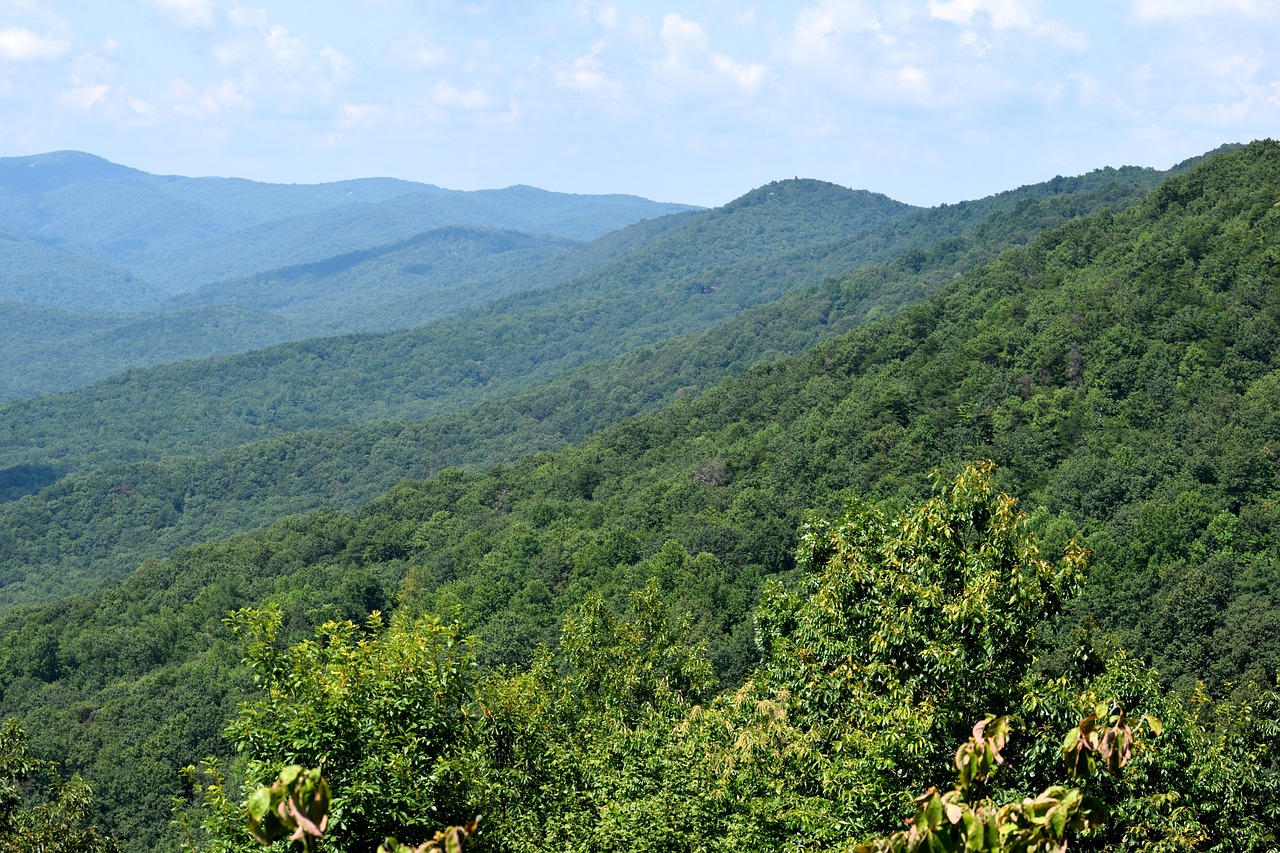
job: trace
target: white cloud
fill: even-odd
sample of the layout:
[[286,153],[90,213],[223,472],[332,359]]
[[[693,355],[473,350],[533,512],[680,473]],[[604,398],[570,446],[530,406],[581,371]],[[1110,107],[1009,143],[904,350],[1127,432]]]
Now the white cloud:
[[413,34],[396,46],[395,50],[409,65],[422,68],[439,66],[448,61],[448,53],[443,49],[430,43],[419,34]]
[[1252,129],[1273,125],[1277,104],[1273,96],[1276,86],[1240,84],[1197,93],[1195,98],[1171,105],[1161,114],[1161,118],[1172,121],[1177,126],[1183,128],[1213,128],[1222,138],[1241,133],[1263,135]]
[[780,83],[811,111],[873,108],[882,115],[894,115],[913,123],[920,108],[968,122],[980,115],[994,121],[999,114],[1016,109],[1043,109],[1060,103],[1066,74],[1085,65],[1080,58],[1090,39],[1065,22],[1044,17],[1038,0],[886,0],[875,5],[857,0],[815,0],[800,10],[777,40],[777,53],[793,66]]
[[1020,0],[929,0],[928,10],[931,17],[957,24],[970,25],[979,13],[984,14],[995,29],[1030,29],[1034,23],[1029,4]]
[[1134,0],[1132,8],[1132,18],[1141,23],[1177,22],[1205,18],[1229,18],[1270,19],[1280,17],[1280,3],[1275,0]]
[[614,3],[597,0],[581,0],[577,7],[577,14],[582,18],[591,20],[608,29],[616,27],[620,19],[619,9]]
[[320,55],[326,62],[334,79],[341,81],[351,79],[353,68],[353,62],[342,53],[327,46],[320,51]]
[[1205,131],[1229,138],[1231,128],[1244,139],[1268,134],[1278,119],[1268,88],[1280,72],[1274,49],[1275,24],[1263,23],[1268,14],[1280,22],[1280,4],[1231,0],[1210,4],[1169,0],[1160,4],[1136,3],[1132,6],[1134,24],[1160,25],[1163,29],[1145,32],[1139,42],[1156,43],[1136,56],[1132,78],[1137,89],[1132,99],[1134,113]]
[[212,46],[212,58],[231,76],[226,79],[235,83],[235,97],[226,96],[225,82],[213,88],[200,112],[207,113],[260,104],[280,113],[299,114],[330,106],[338,86],[355,77],[355,64],[345,54],[329,45],[317,51],[283,25],[273,23],[262,9],[237,5],[228,10],[228,20],[234,28],[227,32],[228,37]]
[[797,65],[832,69],[847,66],[853,39],[880,32],[880,23],[874,11],[858,0],[843,2],[839,0],[821,0],[816,5],[802,9],[797,15],[791,31],[782,42],[781,52]]
[[230,65],[247,61],[252,53],[251,43],[243,38],[228,42],[224,42],[214,46],[212,52],[215,59],[220,65]]
[[244,6],[237,4],[227,11],[227,19],[233,25],[241,28],[265,30],[269,28],[270,22],[267,10],[260,8]]
[[215,0],[145,0],[148,4],[178,26],[186,28],[200,28],[211,27],[215,21]]
[[114,69],[111,64],[104,59],[90,52],[79,55],[69,64],[68,79],[73,85],[82,85],[92,82],[99,82],[104,79],[110,79],[114,73]]
[[522,112],[517,102],[511,101],[505,111],[491,113],[481,116],[479,123],[483,126],[496,127],[508,127],[516,124],[522,119]]
[[599,56],[603,49],[603,43],[597,42],[589,53],[557,67],[554,72],[555,79],[558,86],[583,93],[615,99],[622,95],[623,87],[604,73],[603,66]]
[[1059,81],[1051,84],[1041,83],[1037,83],[1032,86],[1032,92],[1041,102],[1047,106],[1052,106],[1059,103],[1065,88],[1065,84]]
[[195,88],[183,78],[176,78],[170,84],[167,90],[168,99],[172,102],[174,112],[180,115],[197,118],[205,118],[217,115],[223,115],[234,111],[249,110],[253,107],[252,101],[241,91],[239,83],[232,79],[225,79],[219,84],[207,86],[197,96]]
[[767,74],[767,67],[760,63],[751,63],[739,62],[726,55],[716,53],[710,55],[711,67],[723,78],[729,80],[740,90],[748,93],[757,91],[765,81]]
[[228,15],[236,26],[249,32],[218,44],[213,47],[213,56],[221,65],[249,64],[257,66],[263,71],[268,66],[278,72],[296,72],[306,67],[311,59],[311,48],[301,39],[292,35],[285,26],[271,24],[263,11],[236,6]]
[[661,38],[670,56],[677,59],[706,51],[709,45],[709,41],[704,29],[698,22],[684,18],[681,14],[673,12],[664,17],[661,29]]
[[439,106],[471,111],[483,109],[489,105],[490,99],[486,92],[482,88],[478,87],[466,90],[459,89],[444,81],[436,82],[432,90],[432,100]]
[[778,41],[778,52],[804,74],[790,79],[790,84],[818,99],[812,109],[847,109],[849,104],[874,104],[892,109],[921,105],[938,106],[937,88],[954,88],[959,81],[956,70],[946,65],[952,52],[929,40],[938,30],[922,24],[920,8],[889,2],[874,10],[867,3],[820,0],[798,12],[789,31]]
[[922,69],[911,65],[904,65],[892,73],[900,89],[916,92],[919,97],[928,92],[930,82],[928,73]]
[[60,58],[70,50],[70,44],[65,39],[42,36],[24,28],[10,26],[0,30],[0,57],[13,61],[42,60],[50,60]]
[[236,81],[228,79],[217,85],[206,87],[198,102],[199,106],[206,114],[218,114],[234,110],[250,109],[252,105],[251,101],[242,93]]
[[109,86],[102,84],[88,86],[78,86],[62,92],[58,95],[58,103],[85,111],[97,104],[105,102],[110,92]]
[[1253,80],[1267,65],[1267,58],[1259,48],[1242,45],[1233,45],[1223,50],[1224,44],[1215,44],[1211,48],[1198,50],[1196,54],[1200,67],[1211,77],[1242,82]]
[[685,91],[712,89],[727,82],[742,93],[755,93],[767,78],[768,68],[762,63],[740,61],[726,54],[711,51],[709,38],[701,24],[674,12],[664,17],[659,37],[665,50],[665,57],[653,65],[655,69],[671,83]]
[[279,70],[287,72],[298,71],[305,67],[310,57],[310,49],[304,41],[294,36],[283,26],[275,25],[269,28],[261,44],[267,56]]
[[[1089,44],[1087,36],[1061,20],[1046,18],[1038,13],[1038,4],[1016,0],[929,0],[928,11],[931,18],[944,21],[967,28],[959,41],[980,56],[1005,43],[1011,33],[1027,33],[1069,48],[1084,50]],[[979,28],[993,31],[988,35],[979,35]]]
[[383,105],[367,103],[361,104],[345,103],[341,104],[339,126],[345,129],[370,127],[376,124],[390,113],[390,109]]
[[186,101],[193,97],[195,91],[193,86],[183,78],[179,77],[174,79],[169,85],[167,92],[169,98],[174,101]]
[[1204,122],[1224,128],[1230,128],[1242,125],[1254,115],[1258,105],[1253,98],[1249,97],[1235,102],[1211,104],[1203,116]]

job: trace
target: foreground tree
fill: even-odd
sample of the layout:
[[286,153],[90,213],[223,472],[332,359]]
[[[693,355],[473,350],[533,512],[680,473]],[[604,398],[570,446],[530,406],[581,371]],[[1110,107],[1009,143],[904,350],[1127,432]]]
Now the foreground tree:
[[[1013,500],[994,491],[989,464],[964,470],[952,483],[938,482],[935,498],[895,515],[868,504],[855,504],[836,522],[813,520],[804,531],[800,564],[809,572],[803,593],[774,585],[766,591],[756,619],[763,662],[743,687],[702,706],[695,695],[669,690],[647,705],[649,713],[590,717],[547,713],[565,728],[553,745],[524,738],[520,767],[573,767],[555,777],[553,806],[538,785],[507,789],[504,799],[476,804],[507,849],[534,850],[542,846],[504,829],[525,814],[555,815],[558,842],[571,850],[777,850],[831,847],[892,830],[913,808],[911,790],[940,782],[951,773],[954,744],[967,736],[975,716],[1019,713],[1026,679],[1037,657],[1037,631],[1083,580],[1085,553],[1073,544],[1057,562],[1042,559]],[[524,675],[496,679],[507,692],[489,723],[503,730],[526,730],[536,699],[565,689],[548,667],[537,684]],[[510,740],[501,757],[482,748],[469,775],[486,780],[511,763]],[[587,620],[571,621],[573,648],[609,646],[615,631],[595,642],[577,635]],[[614,659],[639,665],[647,659],[642,638]]]
[[[1072,542],[1056,560],[1042,556],[1014,500],[994,490],[991,465],[977,465],[937,484],[933,498],[897,513],[856,502],[836,521],[813,520],[803,531],[800,565],[808,572],[801,590],[769,586],[756,617],[762,662],[741,688],[710,698],[711,670],[654,583],[636,593],[625,615],[592,598],[566,623],[558,649],[540,651],[529,668],[470,677],[470,654],[458,628],[433,621],[327,625],[314,641],[281,650],[270,613],[239,615],[265,697],[247,706],[231,731],[246,752],[251,785],[267,785],[284,764],[322,769],[333,788],[333,809],[320,850],[372,850],[385,835],[428,846],[439,829],[485,815],[477,851],[751,851],[957,849],[1071,850],[1272,850],[1280,817],[1280,701],[1259,688],[1233,706],[1187,705],[1165,694],[1155,673],[1086,630],[1049,659],[1046,628],[1084,579],[1086,553]],[[222,850],[249,846],[242,805],[220,811],[236,818],[213,833]],[[1164,720],[1163,736],[1133,740],[1124,708],[1155,733]],[[1093,761],[1127,772],[1081,783]]]
[[89,784],[77,776],[68,781],[62,780],[51,763],[36,759],[30,752],[25,733],[14,720],[7,720],[0,728],[0,853],[114,853],[116,845],[101,832],[92,819],[92,792]]
[[[272,783],[282,767],[301,765],[321,770],[333,792],[325,850],[368,852],[389,835],[417,841],[429,838],[442,825],[463,820],[465,788],[439,760],[471,738],[463,708],[474,688],[474,662],[470,642],[461,635],[460,626],[426,618],[415,620],[393,619],[389,625],[375,612],[363,626],[329,621],[317,629],[315,638],[284,649],[278,640],[281,612],[270,609],[238,611],[229,621],[246,641],[246,660],[263,692],[261,698],[245,705],[227,732],[247,759],[241,771],[247,792]],[[215,769],[214,782],[205,789],[206,823],[215,850],[255,850],[240,802]]]

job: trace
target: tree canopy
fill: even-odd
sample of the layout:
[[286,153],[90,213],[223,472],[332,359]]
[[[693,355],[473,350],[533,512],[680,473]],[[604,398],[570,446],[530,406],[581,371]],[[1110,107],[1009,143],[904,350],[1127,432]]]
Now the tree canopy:
[[[564,627],[557,649],[543,649],[528,667],[478,673],[454,629],[430,619],[324,625],[314,640],[278,647],[278,614],[242,611],[247,658],[263,694],[245,704],[229,731],[247,760],[246,790],[270,784],[283,764],[321,767],[334,791],[332,821],[320,849],[369,850],[385,835],[416,844],[483,813],[479,850],[808,850],[808,849],[906,849],[900,822],[916,811],[916,839],[932,836],[941,849],[1060,850],[1068,828],[1078,833],[1073,849],[1262,849],[1276,841],[1275,756],[1266,770],[1256,763],[1274,744],[1280,721],[1275,693],[1258,694],[1212,713],[1163,693],[1156,678],[1120,651],[1046,672],[1040,655],[1048,648],[1039,630],[1078,588],[1086,554],[1074,542],[1062,554],[1043,556],[1014,500],[994,489],[991,465],[972,467],[935,487],[934,496],[895,512],[858,502],[837,520],[814,519],[802,536],[803,589],[768,592],[755,614],[763,659],[740,688],[712,694],[710,667],[663,604],[656,581],[633,596],[629,615],[612,614],[598,597],[588,599]],[[215,785],[210,802],[213,850],[251,850],[241,804]],[[1091,786],[1087,797],[1074,786],[1098,766],[1117,774]],[[954,795],[936,793],[958,771]],[[1011,728],[1027,743],[1006,749]],[[969,847],[945,847],[955,832]]]

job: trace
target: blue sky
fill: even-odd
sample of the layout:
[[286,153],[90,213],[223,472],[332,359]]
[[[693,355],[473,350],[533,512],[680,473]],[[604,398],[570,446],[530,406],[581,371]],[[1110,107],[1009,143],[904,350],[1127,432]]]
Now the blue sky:
[[769,180],[803,175],[872,190],[919,205],[951,202],[1106,165],[1166,166],[1220,145],[1280,134],[1280,0],[1075,0],[809,0],[805,2],[584,0],[339,0],[320,2],[209,0],[0,0],[0,157],[78,148],[151,172],[307,183],[384,174],[464,190],[524,183],[572,193],[627,192],[662,200],[717,206]]

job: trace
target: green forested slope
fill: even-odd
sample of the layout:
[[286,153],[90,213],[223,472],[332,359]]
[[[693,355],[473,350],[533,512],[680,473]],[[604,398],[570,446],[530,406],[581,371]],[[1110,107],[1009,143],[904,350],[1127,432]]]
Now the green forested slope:
[[[112,311],[148,309],[147,340],[139,347],[120,330],[134,321],[116,316],[43,316],[37,328],[15,323],[4,325],[8,358],[0,362],[0,400],[72,389],[123,371],[175,360],[239,352],[317,335],[409,327],[506,293],[551,285],[587,273],[686,222],[665,216],[625,228],[584,245],[555,254],[554,239],[497,235],[476,226],[454,226],[232,281],[212,281],[196,291],[160,301],[161,290],[132,273],[15,236],[25,250],[7,255],[14,298],[81,310]],[[755,213],[789,218],[780,226],[730,206],[733,218],[742,223],[741,241],[763,239],[775,249],[808,243],[761,266],[751,261],[721,267],[688,286],[712,292],[734,279],[769,280],[774,293],[913,247],[922,249],[941,237],[960,235],[993,213],[1030,199],[1095,191],[1107,186],[1150,187],[1160,178],[1154,170],[1103,169],[1078,178],[1062,178],[977,201],[907,215],[894,227],[866,230],[857,238],[827,239],[907,210],[899,204],[830,187],[814,201],[833,205],[828,220],[766,204]],[[151,251],[149,241],[181,241],[183,219],[147,223],[156,191],[171,201],[201,205],[216,220],[236,221],[242,230],[317,206],[330,208],[330,237],[261,236],[261,251],[239,246],[224,251],[211,239],[168,252],[174,262],[192,267],[179,275],[184,292],[231,262],[248,271],[281,265],[296,242],[309,260],[348,246],[367,246],[376,238],[340,218],[351,213],[341,200],[381,201],[413,185],[381,180],[298,188],[209,179],[157,178],[125,170],[133,179],[127,191],[148,195],[133,202],[128,225],[139,236],[138,251]],[[511,191],[474,193],[487,218],[509,222],[522,193],[536,200],[545,195],[523,187]],[[269,311],[278,317],[247,315],[243,329],[232,330],[215,313],[199,324],[192,313],[170,316],[173,308],[219,304],[245,311]],[[666,267],[651,263],[616,273],[641,278],[656,272],[686,278],[696,270]],[[443,204],[415,226],[469,215],[470,208]],[[73,181],[46,188],[79,193],[100,191],[100,184]],[[561,206],[584,205],[590,211],[603,200],[566,197]],[[704,228],[723,228],[715,211],[707,213]],[[694,250],[702,250],[695,228],[690,227]],[[78,231],[93,234],[93,225],[78,222]],[[681,255],[686,249],[668,246],[665,252]],[[849,201],[857,202],[854,212],[840,208]],[[361,213],[376,225],[379,213]],[[156,228],[177,231],[157,238]]]
[[[7,431],[0,438],[0,466],[32,462],[66,464],[142,458],[228,445],[303,428],[343,425],[393,417],[420,417],[459,409],[482,399],[513,393],[590,361],[609,358],[633,348],[721,322],[741,311],[776,299],[787,290],[975,228],[992,215],[1062,192],[1061,206],[1045,210],[1047,225],[1071,209],[1071,190],[1109,192],[1108,201],[1122,207],[1159,177],[1149,170],[1105,170],[1077,179],[1062,179],[973,203],[925,212],[871,229],[870,224],[904,210],[886,199],[811,181],[785,181],[762,188],[724,208],[693,215],[653,240],[591,272],[553,288],[525,293],[418,329],[377,336],[307,341],[217,361],[136,372],[67,394],[0,407]],[[91,427],[96,438],[88,447],[77,431]],[[1100,198],[1093,194],[1077,212],[1087,212]],[[852,231],[845,240],[815,241]]]
[[[1045,548],[1031,537],[1015,500],[992,489],[987,462],[940,481],[927,499],[893,508],[857,500],[839,517],[815,518],[804,526],[796,558],[804,575],[798,591],[770,583],[754,613],[760,661],[743,685],[719,691],[686,615],[666,604],[657,576],[619,609],[590,593],[563,623],[557,648],[543,648],[526,668],[478,669],[458,623],[406,616],[326,623],[306,641],[284,648],[284,611],[274,606],[237,612],[233,620],[260,689],[228,729],[252,785],[269,785],[285,763],[322,767],[333,793],[331,825],[320,850],[364,851],[389,834],[414,843],[446,825],[485,816],[466,850],[693,851],[821,850],[869,853],[949,851],[1271,850],[1278,840],[1280,779],[1275,770],[1280,693],[1252,686],[1228,703],[1186,702],[1164,692],[1154,671],[1083,631],[1055,661],[1046,657],[1046,632],[1078,589],[1088,554],[1076,543]],[[218,779],[216,763],[207,774],[211,850],[249,853],[243,800]],[[679,565],[679,549],[669,546],[653,567],[660,578]],[[715,561],[704,553],[689,574],[714,585]]]
[[[0,576],[0,603],[29,602],[87,590],[102,577],[122,577],[145,557],[169,553],[174,547],[268,523],[282,513],[307,511],[325,505],[352,508],[407,477],[423,477],[450,465],[482,466],[561,446],[633,415],[653,411],[678,396],[693,393],[758,362],[803,352],[822,339],[841,334],[869,317],[888,314],[931,293],[960,272],[984,262],[1010,246],[1025,244],[1043,229],[1093,211],[1126,206],[1141,196],[1141,189],[1111,188],[1027,199],[1007,211],[998,211],[965,234],[813,287],[799,289],[711,330],[640,349],[613,360],[576,369],[554,381],[453,414],[416,421],[397,421],[283,435],[209,455],[113,466],[71,477],[42,493],[0,509]],[[781,277],[804,266],[790,254],[766,264],[767,273]],[[104,500],[123,485],[129,500]],[[23,480],[31,492],[51,481]]]
[[[746,308],[777,298],[780,286],[765,275],[712,281],[711,275],[732,265],[759,261],[801,245],[863,230],[911,210],[883,197],[813,181],[792,181],[759,190],[724,208],[688,217],[677,227],[596,270],[552,288],[525,292],[417,329],[381,335],[309,340],[218,360],[135,371],[74,392],[0,406],[0,463],[81,459],[128,459],[229,445],[304,428],[452,411],[486,397],[526,388],[586,362],[611,357],[632,348],[717,323]],[[92,429],[93,442],[76,433]]]
[[[666,216],[624,228],[588,243],[466,226],[438,229],[393,243],[266,273],[249,279],[211,284],[192,294],[165,300],[161,309],[140,314],[61,312],[21,304],[23,295],[0,316],[5,357],[0,360],[0,400],[66,391],[132,369],[181,360],[242,352],[327,333],[410,327],[523,289],[548,286],[598,267],[679,225],[680,216]],[[95,263],[42,246],[40,250],[73,267],[69,276],[82,297],[90,279],[106,293],[84,308],[138,308],[145,304],[132,295],[140,281],[122,288],[111,275],[75,276]],[[58,275],[47,263],[34,272],[16,263],[23,282],[53,300],[65,296],[48,277]]]
[[136,310],[155,302],[161,295],[158,290],[124,269],[103,262],[62,251],[26,238],[0,227],[0,302],[26,303],[35,306],[110,313]]
[[158,315],[103,315],[66,311],[20,303],[0,303],[0,328],[7,329],[0,342],[0,399],[14,399],[52,393],[131,369],[225,353],[234,353],[297,337],[295,326],[271,312],[223,305],[185,309]]
[[414,326],[546,282],[538,273],[570,264],[578,254],[570,241],[454,225],[392,244],[280,270],[240,282],[223,282],[202,292],[203,298],[169,300],[163,312],[138,314],[70,312],[15,303],[0,303],[0,328],[7,330],[0,343],[0,399],[24,398],[63,391],[136,368],[252,350],[286,341],[342,332]]
[[[58,350],[55,339],[35,338],[19,325],[10,336],[18,357],[0,371],[0,398],[76,386],[139,365],[153,364],[167,351],[206,355],[248,350],[291,339],[354,331],[408,327],[530,287],[550,285],[588,272],[674,227],[667,223],[642,223],[576,250],[568,240],[499,233],[472,226],[437,229],[395,244],[363,248],[392,234],[471,217],[480,221],[550,227],[565,217],[595,217],[592,234],[631,211],[626,198],[558,196],[524,187],[475,194],[472,206],[438,203],[427,212],[372,210],[360,212],[360,228],[348,204],[325,214],[327,232],[297,235],[261,234],[259,248],[225,247],[203,232],[191,236],[196,244],[180,247],[182,215],[173,210],[155,212],[152,196],[176,204],[161,185],[124,186],[147,198],[120,201],[129,210],[121,229],[138,235],[139,250],[150,252],[166,240],[175,244],[165,251],[193,269],[178,275],[184,291],[192,288],[197,268],[202,282],[304,259],[313,262],[265,273],[249,281],[211,283],[189,298],[171,300],[153,309],[212,304],[278,313],[273,332],[254,339],[250,334],[228,335],[213,327],[204,335],[179,341],[183,318],[174,318],[174,334],[167,333],[168,315],[157,316],[150,327],[162,340],[144,350],[100,345],[118,330],[120,318],[105,317],[94,327],[87,318],[76,318],[87,328]],[[743,258],[844,235],[907,213],[911,208],[883,197],[812,182],[802,205],[778,203],[732,213],[733,227],[750,229],[760,248],[742,250]],[[690,250],[705,252],[721,264],[738,256],[728,249],[743,245],[742,239],[727,240],[721,216],[711,211],[702,226],[677,219]],[[612,275],[684,275],[663,257],[686,251],[668,244],[657,259],[647,255],[642,269],[618,267]],[[98,191],[99,183],[72,183],[51,192],[84,194]],[[90,296],[49,292],[45,299],[87,300]],[[85,201],[64,214],[81,217],[92,203]],[[74,229],[79,240],[94,240],[92,227]],[[38,197],[44,206],[61,210],[46,194]],[[228,268],[213,255],[235,260],[236,269]],[[585,233],[582,228],[556,225],[562,231]],[[603,205],[617,215],[600,215]],[[91,285],[82,281],[74,283],[82,291]],[[42,270],[16,272],[40,276]]]
[[[67,390],[141,366],[250,350],[321,334],[406,327],[531,286],[542,286],[590,269],[609,249],[662,229],[642,228],[626,238],[578,252],[562,252],[574,244],[640,222],[693,208],[625,196],[579,196],[522,187],[464,193],[392,179],[366,179],[319,185],[271,185],[242,180],[151,175],[83,153],[66,151],[0,160],[0,303],[18,303],[0,319],[7,357],[0,364],[0,400]],[[41,313],[35,328],[22,323],[29,308],[55,308],[82,313],[73,317]],[[523,250],[481,232],[523,230]],[[474,228],[472,235],[423,237],[424,232],[449,227]],[[378,265],[375,260],[400,248],[400,264]],[[192,301],[173,300],[204,285],[207,291]],[[185,309],[198,305],[220,305],[220,310],[193,313]],[[275,270],[269,282],[238,281]],[[246,321],[234,330],[226,322],[235,315]],[[128,335],[141,331],[148,336],[142,344]],[[557,264],[536,262],[563,253]],[[353,272],[352,263],[374,261]],[[279,316],[254,314],[267,308]]]
[[[881,498],[891,510],[928,495],[931,468],[953,470],[969,458],[995,458],[1005,487],[1023,497],[1045,554],[1057,556],[1075,532],[1093,552],[1088,584],[1067,625],[1087,615],[1160,667],[1166,686],[1203,678],[1210,694],[1223,696],[1250,679],[1272,686],[1280,663],[1276,424],[1280,298],[1275,235],[1280,223],[1280,144],[1261,141],[1171,179],[1133,208],[1068,224],[957,278],[932,299],[816,347],[803,357],[767,364],[653,415],[611,427],[576,447],[469,474],[454,470],[401,486],[357,511],[282,519],[270,529],[149,563],[123,583],[88,596],[0,614],[0,712],[23,716],[39,749],[98,780],[103,820],[138,849],[153,849],[167,832],[167,796],[186,792],[172,769],[219,745],[217,719],[248,687],[221,619],[227,608],[272,601],[282,609],[283,639],[301,639],[323,618],[358,618],[371,608],[458,614],[479,636],[482,663],[526,662],[536,641],[555,638],[559,617],[596,592],[617,603],[649,579],[690,622],[689,638],[704,640],[724,684],[740,681],[759,654],[747,618],[764,577],[793,573],[797,528],[807,508],[834,510],[847,492]],[[1084,633],[1041,662],[1050,694],[1055,673],[1116,657],[1101,636]],[[637,810],[608,825],[625,835],[696,802],[661,788],[642,788]],[[688,756],[626,741],[656,762],[620,782],[662,779],[661,767],[694,767]],[[1180,805],[1183,821],[1223,813],[1206,786]],[[1157,685],[1131,673],[1105,689],[1156,702]],[[1150,765],[1153,796],[1168,779],[1194,782],[1171,752],[1167,765]],[[1262,764],[1233,776],[1232,785],[1268,785],[1264,745]],[[1127,806],[1176,823],[1163,798]],[[785,787],[750,794],[763,810],[783,792]],[[1269,807],[1229,795],[1232,810]],[[1222,849],[1237,849],[1222,826],[1213,827]],[[784,801],[803,818],[806,793]],[[787,616],[768,629],[790,636]],[[973,719],[989,709],[953,708]],[[903,719],[930,720],[907,707]]]
[[219,282],[171,302],[176,305],[232,305],[272,311],[293,323],[298,338],[362,331],[378,331],[415,326],[549,281],[541,273],[543,267],[558,268],[579,253],[569,241],[468,226],[448,226],[387,245],[328,258],[317,262],[275,270],[242,280]]

